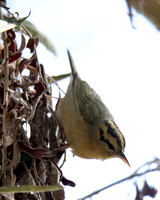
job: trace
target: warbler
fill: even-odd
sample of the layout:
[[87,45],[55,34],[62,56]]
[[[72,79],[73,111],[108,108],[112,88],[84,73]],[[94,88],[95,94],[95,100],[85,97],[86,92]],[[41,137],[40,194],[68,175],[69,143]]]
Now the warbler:
[[72,148],[73,154],[83,158],[90,159],[102,159],[102,160],[115,157],[119,157],[121,159],[127,164],[130,165],[124,153],[125,145],[125,139],[115,122],[114,119],[109,110],[102,101],[98,94],[84,81],[82,81],[78,74],[69,50],[67,51],[68,55],[71,69],[71,73],[70,82],[67,91],[63,99],[59,102],[56,113],[60,126],[64,131],[68,145]]

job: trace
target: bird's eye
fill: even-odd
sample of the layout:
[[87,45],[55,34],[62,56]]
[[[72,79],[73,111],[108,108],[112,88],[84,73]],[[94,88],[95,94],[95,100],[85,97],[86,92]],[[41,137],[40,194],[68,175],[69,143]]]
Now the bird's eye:
[[108,139],[105,139],[104,135],[104,131],[101,129],[99,129],[100,133],[100,140],[106,143],[107,144],[109,149],[114,151],[116,149],[114,147]]

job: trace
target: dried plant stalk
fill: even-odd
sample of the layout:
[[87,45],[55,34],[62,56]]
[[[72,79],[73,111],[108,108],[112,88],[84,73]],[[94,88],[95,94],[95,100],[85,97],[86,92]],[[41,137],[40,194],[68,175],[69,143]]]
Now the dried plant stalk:
[[[60,200],[64,199],[64,191],[62,186],[59,186],[61,181],[70,184],[71,182],[63,177],[62,173],[58,165],[58,163],[65,151],[54,150],[64,144],[64,138],[56,134],[57,128],[58,126],[51,100],[52,92],[45,74],[44,66],[39,63],[36,50],[39,40],[36,36],[34,39],[28,31],[29,38],[27,41],[23,34],[19,32],[21,36],[20,47],[18,48],[15,30],[11,29],[1,34],[3,41],[0,45],[0,117],[0,129],[1,133],[0,140],[0,169],[1,167],[0,182],[1,190],[0,192],[4,199],[37,199],[50,200],[54,199]],[[21,56],[25,48],[29,48],[31,54],[30,58],[25,58]],[[25,70],[29,70],[29,75],[25,75]],[[27,125],[28,129],[25,129],[25,125]],[[7,11],[10,11],[4,6]],[[29,184],[33,187],[28,187]],[[24,27],[22,24],[22,30]]]

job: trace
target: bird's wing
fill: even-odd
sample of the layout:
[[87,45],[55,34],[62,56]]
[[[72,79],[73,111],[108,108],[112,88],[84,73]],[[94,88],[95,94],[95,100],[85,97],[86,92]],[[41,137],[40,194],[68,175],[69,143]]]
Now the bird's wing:
[[77,72],[76,68],[69,50],[67,51],[70,63],[71,69],[71,80],[68,88],[68,92],[69,90],[73,91],[73,95],[77,109],[81,117],[87,122],[92,124],[101,121],[106,119],[104,118],[109,118],[113,120],[113,118],[108,109],[103,103],[101,99],[97,93],[84,81],[81,80]]
[[75,99],[75,103],[79,112],[79,113],[84,120],[91,124],[97,122],[104,120],[105,118],[109,118],[113,119],[113,118],[108,109],[104,104],[98,94],[84,81],[83,81],[78,77],[75,82],[74,84],[77,84],[76,88],[75,86],[73,87],[77,89],[74,90]]

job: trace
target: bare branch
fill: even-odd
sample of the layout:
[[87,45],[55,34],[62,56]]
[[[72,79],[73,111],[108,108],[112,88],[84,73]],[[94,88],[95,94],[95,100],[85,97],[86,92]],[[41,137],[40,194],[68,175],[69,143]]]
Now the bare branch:
[[[151,172],[160,171],[160,159],[156,158],[152,161],[146,162],[146,163],[136,169],[134,173],[129,176],[122,179],[106,186],[93,192],[88,195],[84,197],[79,199],[80,200],[84,200],[93,196],[109,188],[125,181],[127,181],[136,177],[138,177]],[[151,169],[148,169],[142,172],[137,172],[139,171],[143,168],[145,167],[149,167],[153,164],[156,164],[156,167]]]
[[[8,64],[8,59],[9,55],[8,50],[7,37],[7,33],[5,32],[2,33],[2,38],[4,46],[4,57],[2,61],[2,68],[4,72],[4,88],[3,105],[3,123],[2,130],[3,134],[2,139],[3,146],[2,155],[2,164],[3,162],[2,169],[2,174],[4,174],[4,178],[6,178],[6,148],[7,148],[6,143],[6,133],[7,135],[6,127],[7,129],[6,120],[7,116],[8,100],[8,77],[9,73]],[[3,18],[2,11],[1,13],[1,19]]]

